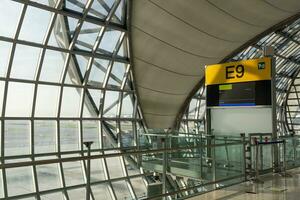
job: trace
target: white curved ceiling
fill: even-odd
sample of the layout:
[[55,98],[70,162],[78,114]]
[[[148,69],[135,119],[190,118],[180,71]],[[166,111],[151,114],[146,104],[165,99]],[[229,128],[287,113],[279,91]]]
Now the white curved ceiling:
[[144,118],[149,128],[170,128],[174,123],[182,105],[194,87],[203,77],[205,65],[220,62],[225,57],[242,45],[259,34],[282,21],[296,14],[300,11],[300,0],[200,0],[132,0],[132,15],[131,30],[134,70],[137,91]]

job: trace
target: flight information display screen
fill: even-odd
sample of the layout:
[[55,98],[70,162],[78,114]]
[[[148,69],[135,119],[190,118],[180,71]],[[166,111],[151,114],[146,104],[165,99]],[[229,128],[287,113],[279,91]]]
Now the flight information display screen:
[[247,82],[245,83],[219,85],[219,106],[255,106],[255,82]]
[[245,82],[239,83],[225,84],[221,84],[211,85],[207,86],[207,106],[248,106],[267,105],[271,105],[271,80],[262,80],[264,81]]

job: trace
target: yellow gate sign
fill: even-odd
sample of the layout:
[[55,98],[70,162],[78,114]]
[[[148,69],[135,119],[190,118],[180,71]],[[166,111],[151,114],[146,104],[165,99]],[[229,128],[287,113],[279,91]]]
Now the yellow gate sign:
[[271,58],[265,56],[264,58],[248,60],[241,60],[243,61],[225,63],[221,64],[207,65],[205,71],[205,84],[208,85],[223,84],[230,83],[247,82],[265,80],[271,80]]

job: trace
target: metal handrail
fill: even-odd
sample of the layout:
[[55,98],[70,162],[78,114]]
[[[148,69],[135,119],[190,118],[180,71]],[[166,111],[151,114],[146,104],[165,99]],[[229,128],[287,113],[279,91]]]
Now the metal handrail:
[[[105,154],[105,151],[109,151],[107,150],[102,150],[103,154],[99,155],[83,156],[78,157],[78,156],[74,157],[62,158],[53,159],[41,160],[28,161],[11,163],[4,163],[0,164],[0,169],[18,167],[30,166],[35,165],[41,165],[57,163],[66,162],[83,161],[81,160],[95,159],[111,157],[128,156],[143,154],[145,154],[158,153],[156,154],[167,152],[176,152],[180,150],[189,150],[201,148],[210,148],[224,146],[225,144],[213,144],[209,145],[199,145],[187,147],[178,147],[161,149],[157,149],[135,150],[137,149],[132,150],[124,151],[117,153],[111,153]],[[236,142],[234,143],[229,143],[225,145],[229,145],[232,146],[235,145],[240,145],[244,143],[240,142]]]

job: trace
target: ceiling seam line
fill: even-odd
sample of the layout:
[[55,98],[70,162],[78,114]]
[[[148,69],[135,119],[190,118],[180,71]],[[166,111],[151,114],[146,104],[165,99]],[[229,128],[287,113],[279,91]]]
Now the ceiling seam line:
[[191,75],[179,73],[168,69],[166,69],[158,65],[151,63],[140,58],[135,56],[134,59],[138,60],[142,62],[150,65],[154,67],[162,70],[165,71],[175,74],[182,76],[191,77],[198,77],[202,75]]
[[166,115],[157,113],[158,114],[152,113],[150,113],[144,112],[145,115],[152,115],[165,117],[174,116],[177,114],[172,114],[168,115],[170,114]]
[[264,26],[258,25],[250,23],[246,21],[234,16],[235,15],[232,15],[225,10],[222,9],[210,1],[208,0],[206,0],[207,2],[216,8],[224,13],[225,13],[229,16],[230,16],[235,19],[241,22],[254,27],[263,28],[267,28]]
[[216,39],[230,43],[240,43],[243,41],[235,41],[222,38],[219,37],[207,32],[203,30],[202,30],[194,25],[189,23],[186,21],[180,18],[164,8],[155,3],[151,0],[148,0],[148,1],[170,15],[179,20],[185,24],[202,33],[207,35],[208,36],[209,36]]
[[134,25],[131,26],[136,29],[153,38],[154,38],[159,41],[165,44],[181,51],[187,54],[192,55],[196,57],[208,59],[219,59],[222,57],[212,57],[206,56],[195,54],[186,50],[183,49],[175,46],[175,45],[169,43],[151,34],[146,32],[140,28]]
[[178,92],[178,94],[174,93],[164,92],[157,90],[152,89],[142,86],[138,84],[136,84],[137,86],[146,90],[149,90],[155,92],[169,95],[176,96],[183,96],[189,94],[187,93],[183,93],[179,94]]
[[266,0],[261,0],[272,7],[281,11],[284,12],[288,13],[293,14],[294,12],[283,9],[278,7],[271,3]]

